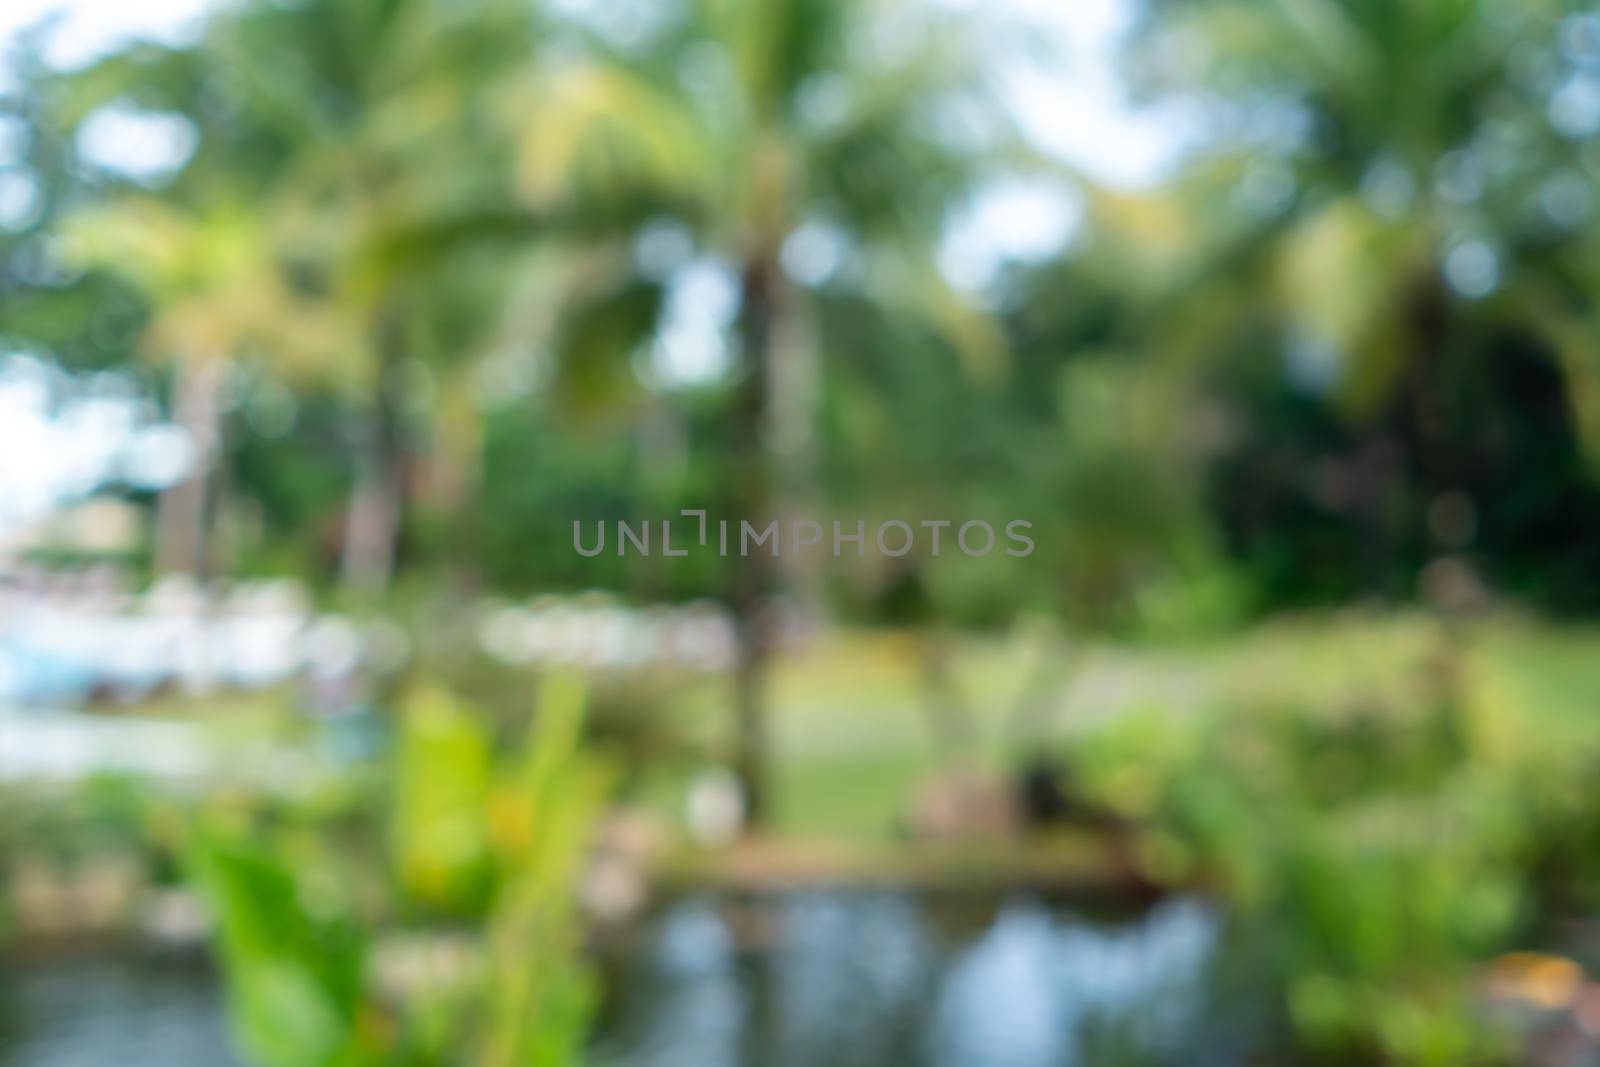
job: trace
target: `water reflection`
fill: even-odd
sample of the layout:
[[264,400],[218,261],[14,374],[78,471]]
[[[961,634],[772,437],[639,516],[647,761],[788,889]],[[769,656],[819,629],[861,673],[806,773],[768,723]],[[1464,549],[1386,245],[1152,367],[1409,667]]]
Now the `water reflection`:
[[[907,892],[796,892],[757,900],[697,895],[670,903],[611,956],[612,994],[593,1062],[629,1067],[1101,1067],[1172,1063],[1232,1066],[1247,1043],[1214,1012],[1221,929],[1215,913],[1193,900],[1173,900],[1140,915],[1102,918],[1024,897],[1001,901],[933,900]],[[207,968],[166,959],[100,959],[30,963],[0,974],[0,1067],[74,1067],[115,1061],[125,1067],[225,1067],[231,1063],[216,975]]]
[[1195,900],[1171,901],[1135,918],[1097,919],[1023,897],[988,906],[923,901],[908,893],[798,893],[761,902],[691,897],[665,908],[619,966],[611,1015],[603,1028],[598,1059],[634,1067],[718,1067],[748,1064],[777,1065],[984,1067],[1162,1062],[1186,1058],[1206,1020],[1202,993],[1219,935],[1217,918]]
[[226,1033],[220,984],[211,969],[183,961],[103,957],[0,965],[0,1067],[84,1067],[114,1063],[126,1067],[231,1067],[236,1063]]

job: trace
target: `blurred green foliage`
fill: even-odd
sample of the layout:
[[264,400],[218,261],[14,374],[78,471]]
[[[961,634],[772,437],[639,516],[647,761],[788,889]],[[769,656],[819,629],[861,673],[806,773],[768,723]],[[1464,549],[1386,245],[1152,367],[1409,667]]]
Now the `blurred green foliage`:
[[[199,446],[199,470],[180,486],[126,491],[160,513],[153,564],[212,573],[293,573],[356,600],[398,579],[402,597],[454,606],[472,593],[605,588],[647,601],[719,596],[752,620],[738,565],[703,554],[673,561],[571,551],[571,521],[661,520],[686,507],[1034,522],[1036,556],[845,558],[821,577],[754,575],[746,594],[784,588],[841,619],[931,634],[1045,618],[1055,658],[1061,634],[1155,640],[1215,636],[1283,607],[1420,600],[1454,618],[1500,599],[1574,613],[1600,607],[1600,350],[1596,325],[1600,30],[1590,6],[1561,0],[1148,0],[1122,65],[1146,99],[1184,109],[1187,145],[1174,168],[1142,189],[1109,188],[1030,145],[995,92],[995,72],[1022,53],[986,54],[986,22],[949,4],[708,0],[662,7],[627,28],[595,6],[500,0],[264,0],[219,6],[188,44],[133,44],[75,71],[52,70],[25,39],[0,99],[16,149],[2,165],[38,190],[36,209],[0,228],[0,345],[84,374],[112,369],[158,400]],[[1591,729],[1518,713],[1588,695],[1588,678],[1545,650],[1509,696],[1447,637],[1414,684],[1339,701],[1275,698],[1111,722],[1073,749],[1075,787],[1134,826],[1142,864],[1162,877],[1213,884],[1263,949],[1284,1023],[1311,1054],[1425,1066],[1491,1060],[1500,1053],[1472,999],[1477,968],[1560,914],[1594,911],[1599,818],[1584,788],[1598,759]],[[217,911],[242,1034],[264,1064],[567,1064],[577,1056],[593,993],[575,947],[572,885],[607,778],[578,743],[581,692],[548,679],[528,738],[517,738],[509,680],[488,713],[438,686],[410,694],[381,791],[364,780],[287,811],[250,796],[217,800],[191,865]],[[1063,194],[1080,215],[1063,247],[964,287],[939,260],[943,237],[995,184],[1022,176]],[[787,772],[832,819],[895,808],[920,765],[898,734],[874,749],[825,720]],[[28,811],[0,832],[71,853],[148,837],[163,866],[183,841],[166,806],[102,781],[49,812]],[[484,932],[462,982],[402,997],[374,983],[379,945],[392,929],[478,924]],[[193,134],[193,150],[156,175],[94,157],[84,137],[98,115],[131,109]],[[863,678],[843,675],[805,692],[811,702],[858,710]],[[985,675],[976,703],[992,706],[1011,661]],[[806,761],[814,737],[851,758]],[[450,617],[428,643],[466,643]]]
[[1261,957],[1285,1025],[1307,1052],[1338,1062],[1417,1064],[1493,1063],[1517,1057],[1498,1021],[1482,1010],[1483,960],[1515,948],[1542,944],[1561,915],[1588,913],[1597,904],[1595,859],[1600,824],[1585,797],[1600,751],[1588,725],[1530,724],[1524,711],[1473,676],[1449,644],[1416,665],[1402,691],[1295,704],[1260,703],[1181,714],[1134,716],[1088,733],[1071,751],[1079,789],[1137,826],[1141,860],[1156,876],[1209,883],[1235,910],[1237,935]]
[[485,1067],[560,1067],[579,1062],[595,1002],[594,982],[580,956],[575,892],[610,776],[579,748],[585,695],[574,677],[556,676],[544,681],[525,739],[502,753],[487,719],[439,689],[418,690],[402,711],[401,739],[392,774],[393,798],[381,815],[392,877],[371,885],[373,865],[344,854],[327,821],[287,832],[255,819],[215,818],[196,837],[190,861],[195,880],[216,916],[236,1031],[254,1060],[265,1065],[479,1064]]
[[[1438,594],[1422,574],[1444,556],[1484,587],[1569,610],[1600,598],[1586,544],[1600,521],[1593,466],[1600,425],[1593,329],[1593,159],[1582,125],[1589,27],[1580,4],[1164,1],[1141,12],[1124,68],[1147,97],[1194,109],[1190,149],[1158,185],[1134,191],[1104,187],[1030,147],[992,92],[989,67],[1013,59],[966,18],[921,4],[777,3],[759,19],[728,3],[687,4],[652,17],[631,37],[593,15],[506,2],[306,0],[218,11],[189,46],[135,45],[76,72],[53,71],[24,49],[1,108],[20,123],[16,163],[41,189],[39,210],[4,235],[0,337],[72,368],[116,368],[171,396],[175,416],[215,442],[208,519],[225,531],[217,564],[365,585],[397,567],[515,589],[607,587],[649,599],[725,595],[733,576],[713,557],[672,566],[571,552],[569,521],[670,517],[685,505],[727,510],[747,452],[734,418],[751,375],[751,309],[773,308],[764,463],[776,502],[824,515],[1027,515],[1041,536],[1038,558],[838,567],[825,593],[848,616],[899,621],[910,588],[927,614],[987,625],[1042,607],[1085,627],[1166,634],[1216,629],[1275,606]],[[1082,208],[1076,231],[1055,256],[1007,265],[981,290],[956,289],[936,266],[942,233],[995,182],[1020,176],[1058,188]],[[171,174],[143,175],[88,161],[80,133],[108,108],[136,108],[192,129],[196,148]],[[215,359],[231,368],[214,401],[178,410],[186,372]],[[677,381],[668,355],[687,346],[709,371]]]

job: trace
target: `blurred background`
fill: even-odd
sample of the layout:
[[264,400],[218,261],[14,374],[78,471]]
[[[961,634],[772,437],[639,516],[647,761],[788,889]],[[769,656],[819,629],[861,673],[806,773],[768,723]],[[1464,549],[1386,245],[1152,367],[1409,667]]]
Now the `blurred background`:
[[[0,15],[0,1064],[4,1067],[567,1067],[571,1065],[1596,1065],[1600,1054],[1600,7],[1559,0],[566,0],[10,0]],[[717,520],[916,527],[912,548],[733,554],[696,544],[689,510]],[[1029,522],[1032,553],[954,551],[955,527]],[[668,522],[685,556],[623,549],[622,533]],[[952,522],[936,552],[922,522]]]

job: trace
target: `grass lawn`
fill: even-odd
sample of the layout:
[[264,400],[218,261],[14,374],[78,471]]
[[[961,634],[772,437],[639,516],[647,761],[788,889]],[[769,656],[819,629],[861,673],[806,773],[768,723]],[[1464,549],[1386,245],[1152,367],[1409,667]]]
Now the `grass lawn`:
[[[1049,747],[1129,713],[1180,714],[1266,704],[1313,710],[1420,698],[1446,644],[1458,649],[1458,666],[1473,702],[1491,707],[1506,727],[1543,736],[1600,729],[1600,627],[1567,627],[1512,616],[1479,621],[1446,633],[1424,614],[1345,613],[1277,619],[1240,634],[1178,646],[1097,644],[1058,651],[1070,664],[1048,691],[1038,744]],[[944,767],[931,729],[915,643],[904,633],[858,632],[836,634],[781,662],[774,679],[778,831],[805,837],[880,838],[893,832],[916,785]],[[1011,734],[1012,714],[1039,652],[1020,641],[972,639],[957,647],[949,672],[978,735],[961,760],[993,769],[1011,764],[1029,741]]]
[[[1052,749],[1127,714],[1175,715],[1268,705],[1291,709],[1338,709],[1363,703],[1401,704],[1424,693],[1427,673],[1447,639],[1438,622],[1419,613],[1344,612],[1273,619],[1247,631],[1179,645],[1094,643],[1077,646],[1003,637],[967,638],[953,644],[946,681],[970,728],[970,739],[955,755],[941,750],[936,740],[920,646],[914,634],[885,631],[835,631],[780,659],[772,680],[776,831],[787,836],[869,842],[895,836],[916,788],[954,763],[993,771],[1015,766],[1028,745]],[[1600,724],[1600,630],[1502,615],[1450,631],[1473,702],[1493,709],[1501,729],[1545,740],[1591,734]],[[273,690],[195,700],[172,697],[137,712],[197,720],[234,746],[282,738],[292,695]],[[729,730],[727,685],[716,678],[672,688],[651,705],[690,752],[724,752]],[[648,765],[631,799],[676,820],[682,817],[685,787],[702,762],[690,757]],[[1017,730],[1017,708],[1031,687],[1040,693],[1028,731]],[[1044,655],[1057,661],[1041,672]]]

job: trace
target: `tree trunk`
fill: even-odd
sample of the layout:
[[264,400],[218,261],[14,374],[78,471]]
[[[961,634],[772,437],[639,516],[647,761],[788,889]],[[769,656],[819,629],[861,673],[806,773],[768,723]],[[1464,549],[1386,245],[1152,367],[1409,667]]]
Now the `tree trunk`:
[[399,314],[393,307],[381,313],[376,326],[378,364],[370,410],[357,447],[355,478],[348,510],[341,563],[342,579],[347,588],[370,595],[386,592],[394,572],[405,505],[405,478],[401,418],[404,399],[402,329]]
[[936,755],[941,763],[948,764],[975,752],[978,733],[968,706],[961,695],[951,667],[951,642],[938,623],[929,623],[913,630],[924,693],[923,704]]
[[776,559],[763,548],[755,548],[746,556],[736,531],[741,520],[763,527],[773,514],[771,461],[765,431],[771,403],[774,339],[779,311],[780,279],[774,257],[756,256],[746,266],[742,280],[743,342],[743,372],[732,411],[729,446],[732,457],[730,524],[730,551],[735,554],[730,602],[734,611],[737,643],[734,688],[737,731],[734,768],[744,794],[747,824],[751,829],[763,827],[770,818],[770,756],[768,740],[768,671],[772,646],[772,615],[768,601],[774,589]]
[[[442,558],[453,593],[461,597],[475,596],[483,586],[481,561],[483,532],[482,513],[482,473],[484,458],[484,440],[482,418],[464,381],[449,382],[443,391],[435,419],[436,437],[430,467],[431,477],[426,480],[428,518],[443,530]],[[420,512],[422,500],[414,504]]]
[[194,447],[194,468],[184,480],[164,490],[158,500],[154,553],[156,571],[165,574],[188,574],[200,581],[209,576],[212,562],[209,539],[213,509],[211,477],[220,455],[221,423],[221,394],[226,367],[222,360],[189,356],[179,362],[173,382],[173,421],[188,434]]
[[[821,511],[817,479],[818,455],[817,428],[822,368],[811,322],[801,307],[783,306],[773,327],[770,392],[765,433],[773,455],[773,509],[786,531],[797,520],[821,521]],[[780,559],[777,579],[794,614],[808,626],[819,624],[823,616],[824,554],[815,550],[808,552],[786,552]]]

